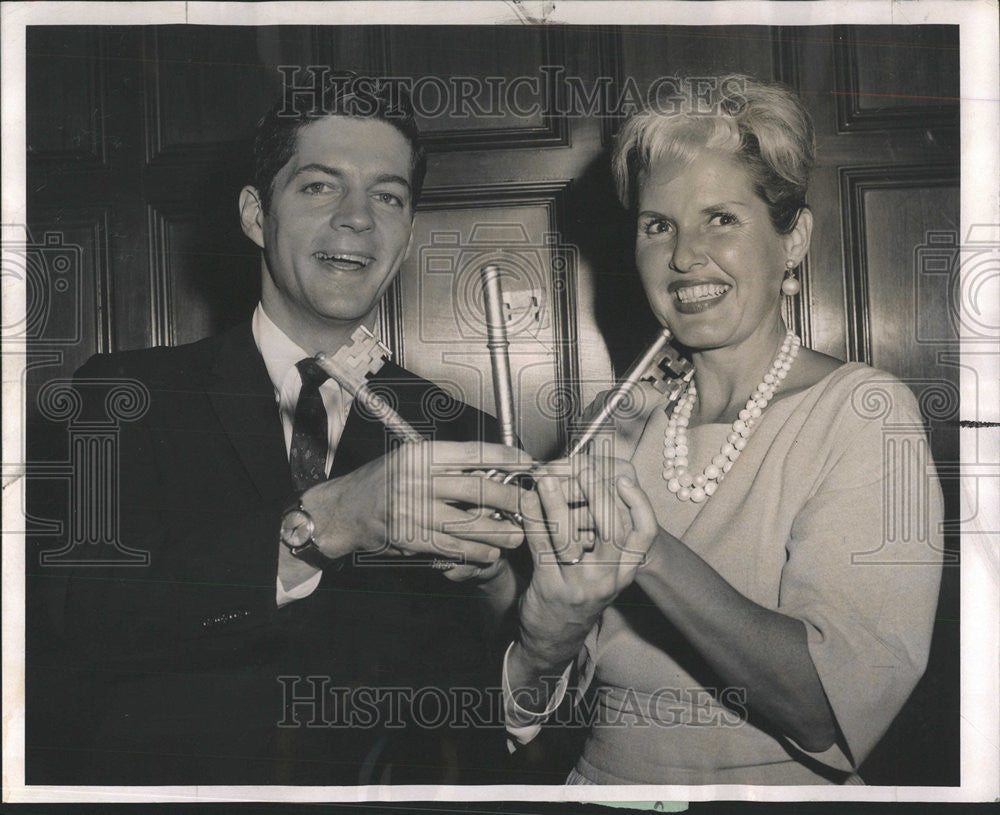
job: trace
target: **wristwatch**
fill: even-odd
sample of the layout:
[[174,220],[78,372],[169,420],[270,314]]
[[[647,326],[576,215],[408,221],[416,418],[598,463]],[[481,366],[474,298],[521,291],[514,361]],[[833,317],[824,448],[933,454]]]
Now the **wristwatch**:
[[337,562],[323,554],[314,540],[315,525],[311,516],[303,507],[301,497],[297,497],[294,502],[283,514],[280,529],[280,539],[282,543],[289,551],[292,556],[318,569],[322,569],[331,564]]

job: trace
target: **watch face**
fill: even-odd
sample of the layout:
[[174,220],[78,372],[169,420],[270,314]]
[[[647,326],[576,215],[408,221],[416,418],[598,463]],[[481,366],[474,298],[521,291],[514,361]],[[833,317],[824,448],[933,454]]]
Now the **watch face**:
[[308,513],[299,509],[292,509],[283,516],[281,528],[281,540],[287,546],[293,549],[297,549],[307,544],[312,539],[314,531],[314,522]]

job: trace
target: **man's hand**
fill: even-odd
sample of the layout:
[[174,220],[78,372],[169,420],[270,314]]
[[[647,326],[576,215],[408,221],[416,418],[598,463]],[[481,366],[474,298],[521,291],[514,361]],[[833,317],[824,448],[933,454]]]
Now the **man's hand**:
[[347,475],[318,484],[303,495],[303,505],[316,524],[314,539],[322,552],[333,559],[361,551],[427,556],[466,564],[457,577],[476,577],[487,580],[499,573],[498,563],[503,549],[515,548],[523,541],[524,531],[511,521],[493,518],[495,510],[511,513],[519,512],[522,489],[486,477],[485,471],[492,468],[524,468],[532,464],[524,452],[505,446],[475,442],[425,442],[406,444]]

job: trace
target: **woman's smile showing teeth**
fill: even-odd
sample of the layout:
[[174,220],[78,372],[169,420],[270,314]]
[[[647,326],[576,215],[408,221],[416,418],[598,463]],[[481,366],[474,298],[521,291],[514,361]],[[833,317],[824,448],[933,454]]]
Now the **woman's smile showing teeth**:
[[726,284],[710,283],[708,284],[682,285],[674,287],[674,293],[677,309],[683,313],[692,313],[706,309],[718,303],[732,287]]
[[360,254],[342,252],[332,253],[317,252],[313,255],[325,264],[342,271],[360,271],[366,268],[373,259],[369,256]]

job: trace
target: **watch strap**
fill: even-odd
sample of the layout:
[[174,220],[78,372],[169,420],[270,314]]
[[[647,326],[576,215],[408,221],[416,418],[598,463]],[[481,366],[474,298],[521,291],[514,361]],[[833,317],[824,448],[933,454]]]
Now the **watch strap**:
[[332,559],[323,554],[316,544],[314,540],[310,539],[307,543],[300,547],[295,549],[289,548],[290,553],[293,557],[321,570],[335,564],[338,569],[343,567],[343,563],[342,559]]
[[[314,539],[310,537],[303,545],[297,547],[291,546],[282,538],[281,542],[293,557],[321,570],[325,569],[335,564],[337,569],[342,569],[344,558],[333,559],[325,555],[319,548]],[[301,493],[299,493],[286,505],[283,516],[292,511],[298,511],[312,518],[303,505]]]

